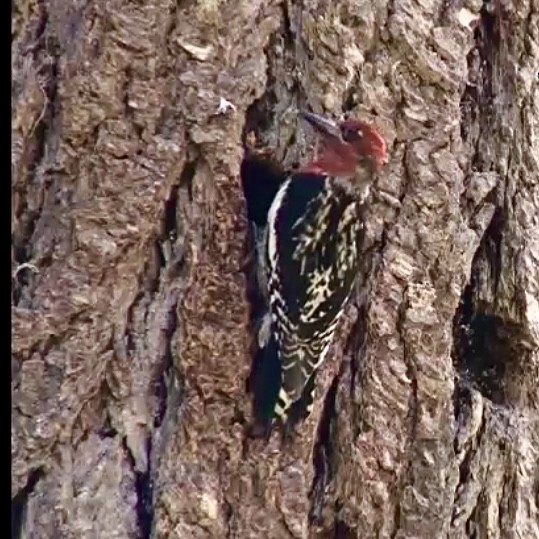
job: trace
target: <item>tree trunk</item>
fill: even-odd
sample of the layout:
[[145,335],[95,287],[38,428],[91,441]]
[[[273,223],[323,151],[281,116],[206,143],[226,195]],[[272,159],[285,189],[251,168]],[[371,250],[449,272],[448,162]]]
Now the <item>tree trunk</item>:
[[[182,0],[66,2],[16,2],[12,16],[12,538],[323,538],[539,538],[539,0],[361,0]],[[276,432],[268,443],[246,435],[252,412],[244,384],[250,370],[250,309],[242,267],[247,226],[241,185],[242,133],[252,130],[285,166],[304,158],[311,140],[296,114],[301,106],[332,113],[347,111],[378,125],[389,145],[391,160],[375,186],[367,218],[365,289],[361,303],[351,306],[318,382],[314,412],[285,446]]]

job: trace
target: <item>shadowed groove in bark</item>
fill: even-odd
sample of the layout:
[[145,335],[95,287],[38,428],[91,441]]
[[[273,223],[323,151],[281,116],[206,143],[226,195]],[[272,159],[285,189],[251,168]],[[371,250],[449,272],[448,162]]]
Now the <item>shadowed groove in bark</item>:
[[[490,223],[475,254],[469,282],[465,288],[453,324],[454,340],[453,355],[455,364],[464,384],[470,383],[486,397],[498,404],[506,403],[505,379],[510,370],[519,367],[512,362],[517,357],[518,339],[521,329],[514,321],[506,320],[496,313],[499,293],[499,284],[503,269],[502,246],[506,225],[506,210],[503,201],[504,180],[498,180],[494,188],[486,195],[484,202],[497,205]],[[508,31],[508,21],[502,3],[484,1],[480,14],[480,21],[474,32],[476,47],[468,56],[469,71],[476,71],[477,80],[469,81],[461,100],[461,132],[463,139],[471,142],[475,150],[471,163],[472,171],[483,173],[495,172],[503,178],[494,157],[483,149],[498,135],[503,136],[503,117],[508,113],[503,105],[510,106],[513,77],[505,77],[502,71],[502,51],[507,47]],[[486,271],[492,300],[487,303],[481,293],[486,279]],[[474,133],[469,130],[470,125],[477,125],[479,130]]]
[[282,24],[282,28],[280,33],[284,40],[285,45],[288,49],[292,49],[297,42],[297,35],[293,32],[292,20],[291,15],[289,10],[290,4],[286,1],[281,3],[282,19],[281,17]]
[[414,470],[413,461],[416,455],[414,451],[417,440],[417,429],[419,418],[419,407],[418,390],[417,367],[415,358],[408,348],[405,325],[406,323],[405,312],[406,304],[402,303],[401,308],[397,322],[397,327],[402,344],[403,358],[406,369],[406,376],[410,383],[411,390],[409,396],[407,412],[408,442],[407,459],[403,466],[403,472],[393,494],[395,497],[395,504],[394,521],[396,524],[395,531],[391,539],[395,539],[401,525],[402,504],[406,487],[413,484],[413,474]]
[[[149,539],[151,536],[152,526],[154,517],[153,498],[153,483],[151,477],[151,469],[149,465],[146,471],[142,472],[137,469],[134,459],[124,439],[122,444],[129,463],[133,471],[135,479],[135,488],[137,500],[136,507],[137,523],[141,539]],[[146,445],[146,450],[148,462],[150,461],[152,446],[151,438],[148,438]]]
[[[162,329],[162,338],[164,342],[164,352],[155,369],[152,385],[152,391],[157,403],[153,425],[154,429],[160,428],[165,420],[170,399],[174,396],[171,392],[175,377],[173,366],[172,340],[178,326],[177,308],[178,300],[178,293],[174,291],[168,301],[168,307],[165,313],[166,320]],[[174,186],[170,196],[165,202],[165,212],[163,218],[163,240],[169,239],[171,235],[175,236],[177,232],[177,222],[176,213],[177,207],[178,187]],[[180,264],[184,261],[181,252],[173,261],[169,261],[169,270],[176,270],[170,266]],[[164,274],[167,264],[164,257],[160,257],[160,280]],[[163,249],[158,249],[161,254]],[[151,468],[151,460],[149,460]]]
[[[522,336],[522,328],[516,323],[489,312],[494,306],[476,302],[474,295],[479,277],[479,270],[475,269],[470,282],[466,288],[454,321],[454,333],[455,337],[454,358],[455,365],[464,384],[470,384],[480,391],[482,395],[497,404],[506,404],[508,399],[507,388],[507,378],[514,372],[518,373],[518,358],[526,357],[526,351],[520,343],[519,336]],[[481,263],[482,250],[477,253],[477,263]],[[483,245],[491,240],[491,236],[486,234]]]
[[156,375],[153,384],[153,393],[156,398],[157,404],[156,410],[154,416],[154,429],[160,428],[164,421],[168,407],[170,380],[174,375],[173,370],[173,357],[171,343],[172,339],[177,327],[177,317],[176,313],[177,301],[173,301],[171,306],[167,314],[167,322],[164,330],[165,348],[165,352],[160,364],[156,370]]
[[[352,113],[357,107],[361,105],[363,98],[362,70],[358,70],[354,74],[353,78],[343,97],[343,102],[342,107],[343,113]],[[370,48],[364,52],[365,59],[365,63],[376,64],[378,58],[382,53],[380,46],[380,30],[377,25],[375,29],[375,37]],[[372,107],[370,112],[375,118],[378,114],[376,107]]]
[[[180,404],[180,385],[173,366],[172,341],[178,326],[177,306],[179,299],[178,290],[171,292],[166,300],[167,308],[164,314],[165,319],[161,331],[161,337],[164,348],[162,355],[155,366],[151,384],[151,393],[155,399],[152,434],[147,441],[147,457],[148,467],[145,472],[138,471],[134,466],[134,459],[130,459],[135,475],[135,483],[137,494],[137,511],[138,525],[143,539],[151,537],[154,524],[154,509],[156,490],[158,483],[159,462],[162,451],[169,433],[168,428],[173,427],[170,414],[174,414]],[[177,272],[183,264],[183,252],[173,253],[172,259],[166,260],[163,254],[164,242],[172,250],[178,234],[178,204],[179,190],[183,187],[190,197],[193,178],[196,172],[196,161],[188,161],[181,172],[178,182],[172,186],[170,193],[164,204],[161,232],[157,249],[159,253],[159,270],[158,281],[168,278],[173,279],[177,277]],[[175,245],[175,250],[180,250],[181,246]],[[156,441],[157,431],[159,435]]]
[[31,472],[28,477],[26,485],[19,492],[11,501],[11,535],[12,539],[21,539],[23,528],[23,524],[25,520],[25,515],[28,499],[35,489],[37,484],[44,476],[44,472],[42,469],[38,469]]
[[[362,361],[366,343],[367,329],[366,321],[367,311],[366,304],[359,305],[357,320],[350,333],[346,349],[352,351],[348,365],[350,369],[350,377],[349,396],[352,401],[354,400],[354,392],[359,389],[361,392],[361,381],[363,364]],[[355,437],[359,435],[361,431],[361,421],[358,419],[360,415],[360,407],[358,402],[352,407],[351,414],[351,425],[353,425]]]
[[[36,176],[40,174],[43,161],[46,156],[46,151],[50,133],[55,129],[54,120],[57,109],[58,65],[58,55],[56,43],[52,36],[47,35],[48,14],[41,4],[41,15],[34,39],[35,43],[27,50],[26,55],[31,54],[34,60],[34,64],[40,66],[36,74],[44,101],[40,115],[36,118],[28,136],[32,138],[32,143],[26,144],[30,149],[21,164],[27,177],[25,181],[26,187],[36,183]],[[21,224],[12,235],[12,255],[13,261],[16,265],[12,295],[14,306],[18,305],[24,292],[24,288],[30,284],[33,273],[27,269],[17,271],[22,265],[31,261],[32,257],[32,246],[31,239],[47,198],[47,193],[51,187],[51,181],[45,176],[41,181],[41,206],[31,210],[26,200],[28,189],[19,198],[20,205],[14,208],[14,213]],[[45,38],[46,36],[46,48],[43,47]],[[17,87],[14,81],[13,88]]]
[[[349,365],[350,371],[350,381],[349,394],[352,399],[355,387],[360,387],[361,365],[360,357],[363,346],[365,342],[366,330],[365,318],[366,314],[365,304],[359,308],[358,317],[356,324],[352,329],[350,335],[350,341],[353,343],[349,349],[358,351],[360,352],[353,353]],[[355,426],[359,422],[352,421]]]
[[275,82],[272,78],[271,70],[268,68],[268,81],[265,93],[259,98],[254,101],[251,106],[247,109],[243,131],[243,138],[244,142],[247,135],[253,131],[258,142],[265,143],[267,135],[271,134],[273,126],[275,120],[272,115],[272,110],[275,106],[277,98],[271,86]]
[[336,424],[332,422],[335,415],[335,401],[340,377],[336,376],[333,380],[328,390],[326,395],[313,450],[313,460],[314,474],[311,489],[309,496],[310,506],[309,517],[314,524],[321,522],[321,513],[324,501],[324,489],[334,476],[333,448],[332,444],[333,436],[332,429],[336,428]]
[[500,273],[500,243],[503,224],[501,216],[501,210],[497,209],[472,263],[472,272],[470,280],[464,290],[460,304],[454,319],[454,362],[457,369],[464,381],[476,386],[482,394],[497,403],[503,403],[503,380],[506,370],[509,366],[508,343],[504,341],[498,331],[503,325],[503,321],[497,317],[484,311],[488,306],[475,305],[474,296],[481,271],[480,264],[485,257],[488,261],[494,277],[493,284],[495,289]]
[[305,63],[302,58],[309,53],[303,45],[301,36],[302,18],[302,9],[301,2],[297,7],[297,12],[293,13],[294,3],[282,2],[279,6],[281,13],[279,29],[272,34],[264,51],[267,61],[267,78],[265,92],[248,107],[244,127],[244,136],[252,131],[256,134],[257,140],[262,146],[271,148],[278,162],[287,168],[295,167],[300,157],[297,135],[297,111],[301,108],[307,107],[307,93],[304,86],[309,77],[307,72],[302,72]]
[[[176,215],[178,202],[178,195],[179,185],[174,185],[168,198],[165,202],[165,206],[163,228],[163,235],[165,239],[175,238],[177,231],[177,219]],[[195,172],[193,164],[189,163],[182,173],[182,178],[185,178],[185,183],[190,184]]]
[[[475,80],[469,79],[461,99],[461,134],[464,140],[472,142],[476,150],[472,160],[472,167],[477,170],[481,170],[486,165],[491,165],[484,161],[485,156],[479,151],[479,143],[481,138],[489,139],[492,135],[491,131],[495,119],[494,99],[501,98],[499,94],[501,89],[496,70],[502,44],[499,1],[494,7],[494,2],[484,0],[477,26],[474,31],[475,48],[470,51],[467,58],[469,74],[473,72]],[[480,128],[474,141],[470,140],[472,135],[470,131],[471,127],[476,125]]]
[[[484,417],[484,408],[476,406],[482,398],[465,379],[456,379],[453,401],[456,429],[453,446],[459,468],[458,485],[465,486],[474,480],[472,476],[477,466],[476,460],[476,452],[473,443],[479,446],[483,443],[483,437],[487,423]],[[460,504],[456,503],[453,508],[452,521],[459,517],[458,512]],[[478,409],[481,416],[476,415]],[[470,440],[474,441],[470,445]]]
[[185,268],[184,249],[183,241],[177,242],[178,236],[182,234],[179,229],[178,216],[178,202],[180,196],[185,195],[191,200],[192,198],[192,184],[197,168],[198,159],[188,160],[184,166],[176,183],[172,185],[168,197],[165,201],[160,236],[157,241],[157,248],[161,275],[164,269],[169,280],[180,276]]
[[186,163],[181,173],[178,185],[173,188],[173,191],[167,203],[166,210],[165,229],[170,228],[170,231],[175,230],[176,224],[176,214],[178,189],[185,187],[187,188],[190,198],[192,194],[192,183],[196,174],[197,164],[197,160],[191,160]]

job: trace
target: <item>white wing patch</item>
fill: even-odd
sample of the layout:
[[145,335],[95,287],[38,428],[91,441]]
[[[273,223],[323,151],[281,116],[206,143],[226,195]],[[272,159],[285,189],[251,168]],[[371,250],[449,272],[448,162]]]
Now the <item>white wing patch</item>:
[[274,270],[277,265],[278,254],[277,247],[277,232],[276,228],[277,224],[277,216],[279,209],[288,189],[291,180],[288,180],[281,186],[272,203],[268,215],[268,254],[269,264],[271,265],[271,269]]

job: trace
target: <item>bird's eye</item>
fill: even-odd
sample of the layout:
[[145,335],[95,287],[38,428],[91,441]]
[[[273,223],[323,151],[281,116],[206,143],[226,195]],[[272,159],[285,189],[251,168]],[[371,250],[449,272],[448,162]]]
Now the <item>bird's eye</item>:
[[362,131],[359,129],[354,127],[344,126],[341,129],[342,136],[345,142],[353,142],[359,140],[363,135]]

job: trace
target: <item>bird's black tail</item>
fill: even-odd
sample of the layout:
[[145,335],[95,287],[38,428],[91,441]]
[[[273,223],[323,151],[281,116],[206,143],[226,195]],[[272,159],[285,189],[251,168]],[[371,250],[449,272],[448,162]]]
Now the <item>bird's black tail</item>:
[[276,411],[279,401],[279,395],[282,389],[282,369],[277,341],[272,333],[264,344],[258,347],[255,354],[249,384],[249,389],[253,398],[253,413],[255,421],[253,432],[254,436],[269,438],[275,420],[279,417],[286,432],[291,432],[296,424],[309,416],[313,403],[316,375],[316,369],[310,376],[303,390],[300,398],[292,403],[281,416]]

